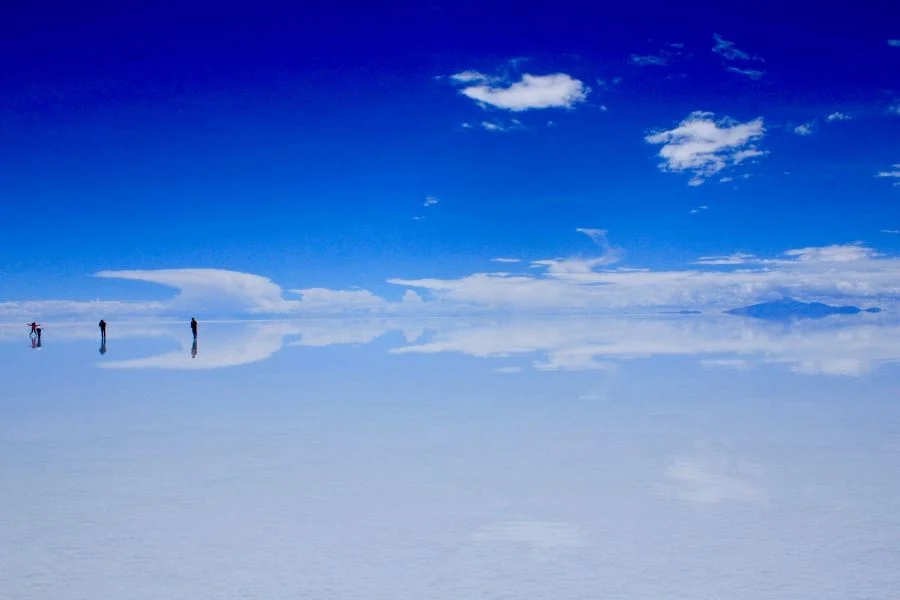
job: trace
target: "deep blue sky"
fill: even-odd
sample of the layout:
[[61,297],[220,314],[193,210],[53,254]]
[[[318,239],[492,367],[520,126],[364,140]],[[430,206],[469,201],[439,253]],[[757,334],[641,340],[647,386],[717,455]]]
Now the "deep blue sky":
[[[705,255],[743,251],[769,255],[791,248],[860,241],[892,254],[900,237],[879,231],[900,228],[900,189],[876,175],[900,160],[900,83],[900,48],[887,44],[900,36],[900,6],[890,2],[848,3],[841,7],[793,10],[783,4],[749,6],[740,13],[715,5],[584,6],[562,3],[473,5],[432,1],[363,8],[352,5],[255,3],[238,8],[214,2],[161,10],[155,3],[110,4],[77,11],[50,3],[9,11],[2,26],[0,84],[0,299],[102,296],[122,283],[86,278],[97,270],[214,267],[262,274],[290,287],[366,287],[379,293],[386,277],[451,277],[491,268],[488,258],[503,256],[537,259],[588,252],[592,244],[575,227],[605,228],[630,266],[671,267]],[[661,172],[657,147],[643,138],[654,131],[671,129],[699,109],[743,123],[762,116],[766,132],[757,145],[767,154],[691,188],[688,173]],[[477,105],[447,78],[468,69],[517,82],[522,75],[566,74],[592,89],[576,106],[511,112]],[[762,61],[729,62],[711,50],[715,32]],[[629,58],[671,52],[666,65],[640,66]],[[518,118],[523,129],[502,132],[482,130],[481,121],[507,124]],[[765,72],[758,80],[724,70],[732,64]],[[794,127],[810,123],[812,135],[796,135]],[[153,287],[127,284],[141,298]],[[853,120],[827,122],[836,111]],[[441,201],[425,209],[429,195]]]

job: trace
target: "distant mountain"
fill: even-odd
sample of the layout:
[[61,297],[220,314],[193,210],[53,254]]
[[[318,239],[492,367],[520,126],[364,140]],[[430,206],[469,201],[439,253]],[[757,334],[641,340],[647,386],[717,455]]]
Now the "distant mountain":
[[864,309],[854,306],[832,306],[818,302],[807,303],[791,299],[776,300],[724,311],[728,314],[764,319],[776,320],[798,318],[805,318],[816,319],[838,314],[845,315],[858,314],[862,312],[877,313],[882,311],[876,307]]

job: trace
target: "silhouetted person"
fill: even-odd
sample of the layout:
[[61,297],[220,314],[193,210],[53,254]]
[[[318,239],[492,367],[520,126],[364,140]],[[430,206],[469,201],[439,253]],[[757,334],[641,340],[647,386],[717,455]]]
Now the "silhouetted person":
[[101,344],[99,351],[100,354],[103,355],[107,352],[106,341],[105,334],[102,339]]
[[105,343],[106,337],[106,328],[107,324],[106,324],[105,320],[101,319],[99,322],[99,326],[101,334],[101,338]]
[[197,336],[198,328],[198,324],[195,318],[191,318],[191,325],[190,323],[192,333],[194,338],[198,337]]
[[35,322],[33,322],[29,324],[29,325],[31,329],[30,333],[32,334],[30,335],[36,335],[37,331],[40,326],[41,325]]
[[41,347],[41,343],[42,329],[40,325],[38,324],[35,329],[37,336],[37,347]]
[[191,354],[192,358],[195,358],[198,352],[198,345],[197,340],[195,335],[192,346],[191,350]]

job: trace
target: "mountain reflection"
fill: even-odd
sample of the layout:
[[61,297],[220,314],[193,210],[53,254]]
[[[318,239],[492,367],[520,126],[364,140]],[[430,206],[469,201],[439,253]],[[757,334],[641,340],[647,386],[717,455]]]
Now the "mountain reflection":
[[655,316],[651,317],[543,317],[535,319],[310,319],[304,320],[207,323],[200,337],[204,351],[200,352],[182,326],[147,327],[131,331],[123,327],[122,336],[176,339],[178,347],[154,356],[100,363],[103,368],[209,369],[236,366],[265,360],[286,346],[324,347],[342,344],[369,344],[385,335],[388,353],[438,354],[450,352],[494,360],[496,370],[509,373],[524,370],[602,370],[621,362],[664,356],[690,357],[708,368],[750,369],[759,364],[780,364],[798,373],[859,376],[900,358],[900,325],[880,317],[837,318],[784,325],[718,317],[692,316]]

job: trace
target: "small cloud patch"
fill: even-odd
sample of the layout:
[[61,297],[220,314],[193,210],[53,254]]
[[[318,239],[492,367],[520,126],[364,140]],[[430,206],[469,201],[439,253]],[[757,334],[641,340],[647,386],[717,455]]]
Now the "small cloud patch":
[[764,136],[765,131],[762,117],[744,123],[728,118],[716,120],[712,112],[694,111],[674,129],[661,131],[644,137],[649,144],[660,144],[659,156],[663,159],[659,166],[662,171],[690,172],[693,176],[688,185],[700,185],[708,178],[727,168],[752,158],[763,156],[765,152],[758,149],[754,143]]
[[590,90],[583,82],[564,73],[541,75],[524,74],[519,81],[511,82],[504,78],[492,77],[473,70],[467,70],[451,76],[453,82],[464,85],[461,94],[477,102],[483,107],[492,107],[517,112],[535,109],[560,108],[571,108],[580,103],[585,101]]

